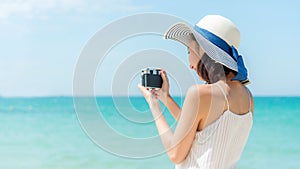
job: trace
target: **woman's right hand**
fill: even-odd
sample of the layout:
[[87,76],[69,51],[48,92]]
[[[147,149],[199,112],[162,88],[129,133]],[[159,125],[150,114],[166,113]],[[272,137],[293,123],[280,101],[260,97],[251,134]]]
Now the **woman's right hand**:
[[166,104],[167,98],[170,97],[169,90],[169,81],[166,73],[162,68],[160,71],[160,74],[162,78],[163,82],[162,84],[162,88],[158,90],[155,90],[153,93],[157,98],[165,104]]

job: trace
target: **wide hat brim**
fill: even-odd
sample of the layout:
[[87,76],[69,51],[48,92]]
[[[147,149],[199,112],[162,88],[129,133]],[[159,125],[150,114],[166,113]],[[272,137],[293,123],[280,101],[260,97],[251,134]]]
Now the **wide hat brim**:
[[235,71],[238,71],[237,63],[236,62],[230,55],[208,40],[200,33],[196,31],[193,27],[187,24],[183,23],[176,23],[176,24],[172,26],[168,29],[164,35],[165,40],[166,39],[170,39],[175,40],[183,44],[188,47],[191,47],[191,42],[194,38],[197,42],[207,54],[208,56],[217,62]]

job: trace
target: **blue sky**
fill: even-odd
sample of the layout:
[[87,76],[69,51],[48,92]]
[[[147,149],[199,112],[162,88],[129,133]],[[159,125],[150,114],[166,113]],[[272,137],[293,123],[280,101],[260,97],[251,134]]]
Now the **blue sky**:
[[[205,1],[182,1],[177,0],[169,1],[105,0],[106,1],[86,0],[1,0],[0,5],[0,80],[0,96],[39,96],[72,95],[73,75],[78,56],[86,43],[96,32],[113,21],[126,16],[147,12],[158,12],[178,16],[190,23],[196,23],[199,19],[208,14],[219,14],[230,18],[239,28],[241,32],[241,43],[239,51],[244,57],[252,83],[249,87],[256,96],[274,95],[299,96],[300,92],[299,68],[300,58],[298,53],[300,34],[300,12],[298,8],[300,5],[298,1],[239,1],[235,0],[219,1],[215,0]],[[97,87],[96,95],[106,94],[107,87]],[[174,52],[185,52],[183,47]],[[111,72],[106,72],[107,79],[111,76]],[[120,60],[111,60],[112,63]],[[185,63],[186,58],[182,58]]]

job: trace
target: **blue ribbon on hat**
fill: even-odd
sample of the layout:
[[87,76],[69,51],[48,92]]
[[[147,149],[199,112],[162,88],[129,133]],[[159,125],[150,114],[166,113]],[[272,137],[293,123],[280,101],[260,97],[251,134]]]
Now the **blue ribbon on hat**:
[[195,25],[194,29],[208,40],[220,48],[231,56],[237,63],[238,70],[237,75],[231,80],[238,80],[243,83],[248,81],[247,75],[248,76],[246,67],[245,67],[242,56],[238,54],[238,53],[237,49],[233,46],[227,45],[229,44],[219,37],[205,29],[201,28],[196,25]]

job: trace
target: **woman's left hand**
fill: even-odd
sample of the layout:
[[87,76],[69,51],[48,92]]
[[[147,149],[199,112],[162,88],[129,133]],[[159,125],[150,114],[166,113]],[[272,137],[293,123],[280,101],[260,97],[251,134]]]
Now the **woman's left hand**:
[[153,89],[150,91],[148,91],[146,87],[144,87],[139,84],[138,87],[141,92],[145,98],[148,103],[151,110],[153,114],[153,115],[155,118],[161,115],[161,112],[159,100],[157,95],[154,89]]

